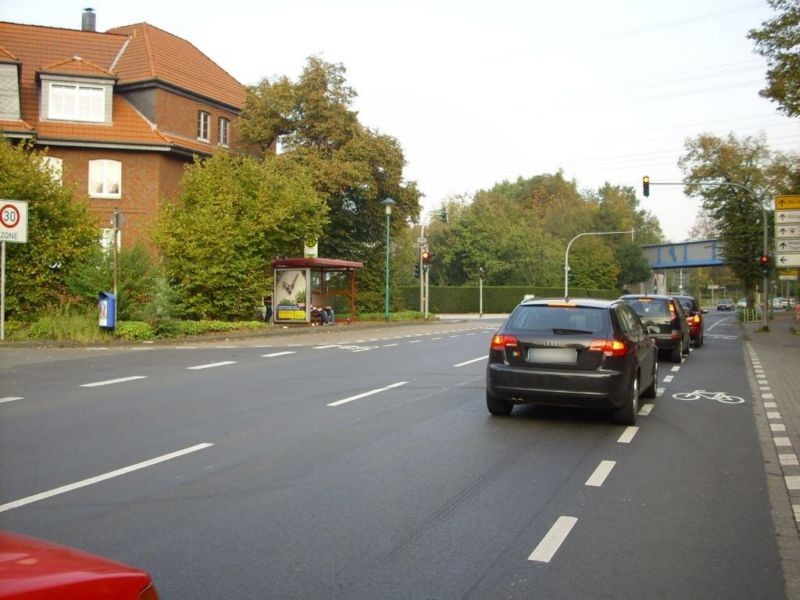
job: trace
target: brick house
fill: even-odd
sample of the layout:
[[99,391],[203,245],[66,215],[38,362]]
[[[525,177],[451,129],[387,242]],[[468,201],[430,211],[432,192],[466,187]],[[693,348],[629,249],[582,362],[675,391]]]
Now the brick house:
[[123,217],[119,245],[128,247],[138,240],[148,243],[150,229],[162,198],[175,198],[184,166],[198,156],[209,156],[217,149],[241,148],[235,124],[245,100],[245,87],[189,42],[146,23],[118,27],[105,32],[95,32],[95,14],[87,8],[80,30],[0,22],[0,133],[12,141],[30,140],[38,149],[46,150],[51,167],[64,183],[89,198],[91,212],[96,216],[103,240],[110,246],[112,238],[111,220],[116,207]]

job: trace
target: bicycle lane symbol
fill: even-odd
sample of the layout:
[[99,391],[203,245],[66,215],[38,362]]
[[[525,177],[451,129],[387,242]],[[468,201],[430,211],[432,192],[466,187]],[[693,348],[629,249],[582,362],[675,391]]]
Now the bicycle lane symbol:
[[691,392],[679,392],[673,394],[673,398],[682,401],[694,401],[703,398],[716,401],[725,404],[741,404],[745,402],[744,398],[736,396],[729,395],[723,392],[712,392],[704,390],[696,390]]

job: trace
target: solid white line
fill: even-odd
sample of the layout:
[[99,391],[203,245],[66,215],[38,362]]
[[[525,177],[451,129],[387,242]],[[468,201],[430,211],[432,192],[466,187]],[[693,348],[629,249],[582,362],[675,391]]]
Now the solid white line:
[[5,403],[12,402],[24,399],[23,397],[6,397],[4,398],[0,398],[0,404]]
[[603,460],[598,466],[585,484],[586,486],[601,487],[615,465],[616,461]]
[[262,357],[266,358],[270,358],[295,354],[297,353],[294,351],[280,351],[282,352],[278,352],[267,354],[262,355]]
[[561,516],[552,527],[528,558],[529,561],[533,561],[549,563],[577,522],[578,518],[567,516]]
[[187,367],[188,370],[199,370],[234,364],[236,364],[236,361],[222,361],[224,362],[213,363],[202,365],[195,366],[191,367]]
[[8,503],[0,505],[0,513],[16,508],[58,495],[91,485],[126,474],[197,451],[213,446],[211,443],[202,443],[197,445],[113,471],[94,477],[70,484]]
[[147,378],[146,376],[133,376],[129,377],[90,383],[86,384],[82,384],[80,387],[90,388],[120,383]]
[[360,394],[353,396],[334,402],[327,404],[327,406],[332,407],[338,406],[366,397],[392,389],[404,385],[409,382],[401,382],[395,383],[385,387],[373,390]]
[[633,439],[637,432],[638,432],[639,428],[634,426],[628,426],[622,434],[618,439],[618,443],[630,443]]
[[455,367],[460,367],[468,365],[477,362],[485,360],[488,358],[488,354],[487,356],[482,356],[478,358],[469,360],[464,362],[453,365]]

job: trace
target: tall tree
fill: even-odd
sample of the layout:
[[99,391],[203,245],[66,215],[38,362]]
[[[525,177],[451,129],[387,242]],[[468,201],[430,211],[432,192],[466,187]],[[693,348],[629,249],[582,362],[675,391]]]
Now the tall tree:
[[278,256],[296,255],[302,252],[304,241],[317,236],[326,222],[327,208],[312,186],[310,176],[295,164],[280,157],[268,158],[262,162],[249,157],[220,153],[205,161],[199,161],[187,169],[182,180],[182,191],[178,200],[165,202],[160,213],[155,237],[170,281],[178,292],[186,315],[192,318],[236,319],[252,317],[255,307],[271,288],[271,260]]
[[[748,290],[753,288],[761,278],[757,258],[763,251],[763,213],[761,205],[774,193],[774,187],[768,176],[772,157],[763,136],[738,138],[732,134],[725,139],[712,135],[704,134],[685,142],[686,153],[679,159],[679,165],[685,174],[686,194],[703,198],[703,207],[712,217],[721,242],[724,246],[724,254],[732,269]],[[728,184],[738,184],[745,189]]]
[[[87,198],[73,200],[73,191],[64,187],[42,163],[42,155],[23,145],[12,146],[6,139],[0,137],[0,197],[28,202],[28,243],[7,243],[6,286],[6,316],[22,319],[30,318],[47,308],[72,299],[68,289],[67,279],[99,246],[99,230],[88,210]],[[105,286],[110,286],[111,282],[106,280]]]
[[762,27],[749,32],[748,37],[755,41],[756,52],[768,60],[767,87],[760,92],[761,95],[778,103],[780,109],[790,116],[800,116],[800,53],[797,48],[800,44],[800,3],[796,0],[766,0],[776,13],[774,17],[762,23]]
[[[323,255],[363,261],[366,269],[360,273],[359,306],[379,308],[385,252],[385,222],[383,201],[390,197],[395,203],[391,220],[392,231],[396,234],[410,221],[418,218],[420,193],[415,183],[403,180],[405,161],[402,150],[396,139],[363,126],[351,105],[357,93],[346,84],[346,69],[340,64],[327,63],[318,57],[310,57],[297,83],[283,77],[273,82],[264,80],[249,91],[242,114],[240,128],[245,139],[266,151],[278,144],[285,159],[301,164],[312,175],[314,187],[329,207],[329,220],[320,235],[319,248]],[[404,239],[395,234],[392,239]]]

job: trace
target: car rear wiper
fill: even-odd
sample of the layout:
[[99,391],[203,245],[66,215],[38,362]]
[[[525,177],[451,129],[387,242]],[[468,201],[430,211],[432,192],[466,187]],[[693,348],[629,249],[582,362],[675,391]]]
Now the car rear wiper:
[[554,334],[593,334],[593,331],[576,329],[560,328],[553,328],[552,330]]

